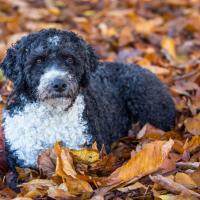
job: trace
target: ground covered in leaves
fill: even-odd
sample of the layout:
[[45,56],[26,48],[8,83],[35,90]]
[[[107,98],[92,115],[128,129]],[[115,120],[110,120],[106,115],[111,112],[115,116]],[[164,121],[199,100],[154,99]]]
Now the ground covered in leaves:
[[[141,129],[135,124],[127,137],[117,141],[112,145],[112,153],[106,154],[104,147],[99,151],[94,143],[91,149],[73,150],[63,147],[58,143],[51,149],[45,150],[38,158],[38,170],[17,168],[20,193],[16,193],[6,186],[5,179],[6,173],[4,163],[0,161],[1,176],[0,181],[0,199],[22,199],[26,200],[35,199],[91,199],[95,200],[112,199],[144,199],[179,200],[186,199],[191,200],[200,199],[200,61],[200,0],[125,0],[121,1],[113,0],[93,0],[89,1],[85,0],[76,1],[64,0],[19,0],[15,1],[9,0],[0,0],[0,60],[4,57],[6,49],[19,38],[27,33],[45,28],[54,27],[77,32],[90,43],[91,43],[104,61],[118,61],[128,63],[137,63],[153,72],[164,82],[168,85],[175,101],[178,114],[175,129],[166,133],[147,124]],[[1,74],[1,100],[0,109],[4,107],[6,99],[12,88],[12,84],[6,81]],[[2,140],[0,140],[1,156],[3,152]]]

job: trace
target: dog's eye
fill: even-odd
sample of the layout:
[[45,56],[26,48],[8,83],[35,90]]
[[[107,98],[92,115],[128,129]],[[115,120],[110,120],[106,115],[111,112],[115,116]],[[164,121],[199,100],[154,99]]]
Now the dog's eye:
[[66,58],[66,62],[70,64],[73,64],[74,63],[74,59],[73,58],[69,56],[69,57]]
[[37,64],[41,64],[44,60],[44,58],[39,58],[35,60],[37,61],[36,62]]

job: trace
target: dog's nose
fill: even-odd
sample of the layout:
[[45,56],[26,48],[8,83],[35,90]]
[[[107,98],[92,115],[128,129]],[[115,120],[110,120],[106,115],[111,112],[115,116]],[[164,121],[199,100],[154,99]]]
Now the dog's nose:
[[58,92],[62,92],[67,88],[67,84],[66,84],[65,80],[61,79],[55,79],[53,82],[52,86],[55,91]]

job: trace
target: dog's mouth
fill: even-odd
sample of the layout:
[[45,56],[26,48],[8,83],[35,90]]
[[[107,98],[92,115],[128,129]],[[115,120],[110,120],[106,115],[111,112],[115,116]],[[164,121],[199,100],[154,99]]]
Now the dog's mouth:
[[61,107],[59,106],[64,107],[62,108],[66,110],[68,109],[72,106],[75,100],[77,95],[73,95],[73,96],[69,94],[55,93],[52,94],[48,93],[50,94],[46,95],[41,98],[39,98],[39,101],[45,103],[43,104],[49,105],[55,107]]
[[61,94],[57,93],[59,94],[51,94],[50,96],[50,94],[41,99],[43,101],[57,99],[61,98],[66,99],[73,99],[71,95]]

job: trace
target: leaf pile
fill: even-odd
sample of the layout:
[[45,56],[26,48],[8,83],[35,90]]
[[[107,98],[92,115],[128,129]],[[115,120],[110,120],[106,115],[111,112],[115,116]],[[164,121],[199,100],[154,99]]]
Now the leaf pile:
[[[0,199],[16,199],[20,200],[41,199],[90,199],[94,200],[113,199],[143,199],[180,200],[185,199],[191,200],[200,199],[200,60],[200,0],[125,0],[121,1],[113,0],[105,0],[101,1],[93,0],[72,1],[68,0],[19,0],[15,1],[9,0],[0,0],[0,60],[4,57],[7,48],[18,39],[27,33],[45,28],[58,28],[77,32],[85,39],[92,44],[103,61],[115,61],[129,63],[136,63],[156,74],[169,88],[174,100],[178,114],[175,129],[169,132],[165,132],[155,128],[148,124],[140,129],[138,125],[134,124],[127,137],[121,139],[113,144],[111,153],[107,154],[104,147],[99,151],[94,143],[90,149],[73,150],[63,147],[58,143],[51,149],[44,150],[38,157],[38,171],[26,168],[17,168],[20,193],[13,192],[5,183],[5,179],[12,179],[12,174],[5,173],[5,165],[0,159]],[[5,106],[6,99],[12,89],[12,83],[6,81],[1,72],[0,77],[0,91],[1,97],[0,110]],[[0,154],[4,154],[3,138],[0,138]]]

